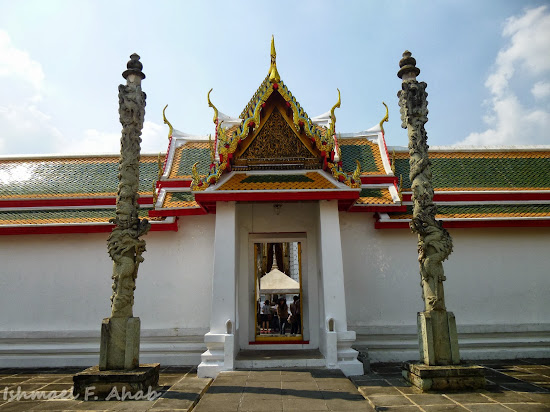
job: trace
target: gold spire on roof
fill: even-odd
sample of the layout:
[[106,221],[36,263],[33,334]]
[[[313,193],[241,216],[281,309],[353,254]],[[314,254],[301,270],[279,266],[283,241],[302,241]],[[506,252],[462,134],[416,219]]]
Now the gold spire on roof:
[[274,41],[274,37],[272,34],[271,49],[271,63],[269,73],[269,81],[272,83],[279,83],[280,81],[280,76],[277,70],[276,63],[276,53]]
[[382,102],[386,109],[386,113],[383,119],[382,119],[379,124],[381,129],[381,131],[384,135],[385,134],[384,130],[383,125],[384,122],[388,122],[389,118],[389,113],[388,106],[384,103],[386,102]]
[[211,88],[207,95],[208,105],[213,108],[214,112],[213,122],[216,124],[218,119],[218,110],[212,103],[209,98],[210,94],[213,89]]
[[168,136],[169,140],[172,136],[173,132],[173,128],[171,124],[167,119],[165,115],[165,111],[168,106],[168,104],[164,107],[163,112],[163,116],[164,124],[167,124],[169,127],[169,131]]

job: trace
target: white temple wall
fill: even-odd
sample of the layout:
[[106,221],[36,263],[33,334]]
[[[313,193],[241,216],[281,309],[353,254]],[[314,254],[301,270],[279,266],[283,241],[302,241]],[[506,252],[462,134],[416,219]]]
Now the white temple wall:
[[[103,318],[110,316],[110,307],[112,262],[107,252],[107,233],[96,234],[36,235],[0,236],[0,356],[0,366],[84,366],[98,363],[100,326]],[[198,364],[201,352],[204,348],[203,337],[209,326],[212,288],[212,262],[215,215],[185,217],[179,221],[179,232],[151,232],[144,237],[147,243],[144,261],[140,266],[136,283],[134,315],[141,318],[141,362],[158,361],[168,364]]]
[[[550,228],[478,228],[474,229],[449,229],[454,241],[454,251],[444,264],[446,277],[445,288],[447,309],[455,314],[457,322],[461,357],[465,359],[533,357],[550,357],[550,276],[548,276],[550,264]],[[350,328],[358,332],[358,345],[368,346],[371,361],[398,361],[418,358],[418,345],[416,331],[416,313],[423,310],[416,247],[416,236],[406,229],[374,229],[373,213],[340,213],[348,320]]]

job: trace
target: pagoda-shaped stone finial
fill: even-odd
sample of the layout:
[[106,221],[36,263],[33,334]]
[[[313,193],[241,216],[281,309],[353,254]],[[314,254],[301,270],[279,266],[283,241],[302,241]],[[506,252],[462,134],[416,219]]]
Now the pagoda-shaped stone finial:
[[127,64],[127,70],[122,73],[122,75],[127,81],[133,82],[132,78],[129,79],[129,76],[133,75],[137,76],[142,81],[146,76],[142,71],[143,67],[142,63],[139,61],[140,57],[138,54],[134,53],[130,57],[130,59]]
[[403,58],[399,62],[400,69],[397,74],[399,78],[404,81],[409,80],[415,80],[418,75],[420,74],[420,69],[416,67],[416,60],[412,56],[410,51],[406,50],[403,54]]
[[280,82],[280,76],[277,70],[276,63],[276,53],[274,41],[274,36],[272,36],[271,47],[271,63],[269,73],[269,81],[272,83],[276,83]]

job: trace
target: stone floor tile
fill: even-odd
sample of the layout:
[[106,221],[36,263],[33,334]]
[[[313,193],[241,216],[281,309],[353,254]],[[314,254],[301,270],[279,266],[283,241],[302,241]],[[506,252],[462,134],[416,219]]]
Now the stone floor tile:
[[188,409],[195,403],[193,400],[171,399],[164,398],[160,398],[154,402],[150,410],[161,409]]
[[390,386],[359,386],[359,392],[365,396],[386,395],[401,395],[401,392],[396,387]]
[[[230,402],[224,401],[200,400],[193,410],[193,412],[234,412],[238,410],[240,405],[240,401],[238,400]],[[151,409],[152,412],[156,409]]]
[[213,385],[208,388],[207,394],[241,394],[244,390],[244,386],[235,386],[217,385]]
[[525,395],[534,401],[537,402],[545,404],[550,404],[550,392],[548,393],[525,393]]
[[550,405],[545,405],[536,403],[532,403],[526,404],[527,403],[522,403],[520,404],[502,404],[505,406],[515,411],[520,412],[546,412],[550,411]]
[[329,410],[324,399],[289,399],[283,398],[282,404],[284,412],[291,411],[327,411]]
[[282,387],[282,382],[280,381],[250,381],[250,380],[246,382],[245,390],[245,392],[247,388],[270,388],[281,389]]
[[320,392],[325,400],[337,400],[356,401],[360,400],[362,401],[365,399],[357,390],[353,392],[343,391],[322,391]]
[[182,378],[182,376],[162,376],[162,374],[159,378],[159,386],[167,386],[165,385],[171,386],[175,384],[181,380]]
[[281,401],[283,398],[281,392],[274,393],[272,392],[266,393],[268,392],[261,392],[255,393],[247,392],[243,392],[242,396],[241,397],[241,402],[249,402],[252,400],[256,401],[273,400],[277,400]]
[[503,391],[505,392],[487,393],[486,392],[486,396],[498,402],[503,403],[509,403],[530,402],[534,402],[525,394],[509,391]]
[[73,385],[68,383],[42,383],[43,386],[40,389],[40,391],[48,392],[55,391],[59,392],[64,391],[72,391],[72,389]]
[[349,400],[339,399],[326,399],[326,405],[329,411],[371,411],[373,410],[368,401],[364,399]]
[[43,411],[63,411],[71,408],[80,404],[82,402],[70,400],[49,400],[40,403],[36,406],[28,409],[32,411],[38,410]]
[[282,389],[282,395],[283,399],[324,399],[322,392],[316,389],[311,390],[305,389]]
[[140,412],[147,411],[154,406],[154,401],[124,401],[122,402],[118,402],[112,410],[115,411],[131,411]]
[[252,399],[248,400],[243,398],[238,408],[238,411],[249,412],[247,411],[256,412],[272,412],[283,412],[283,400],[279,398],[270,400],[263,399],[259,400]]
[[487,397],[480,393],[474,393],[468,392],[466,393],[448,393],[444,395],[456,402],[463,404],[486,403],[494,403],[495,401],[491,399],[487,398]]
[[480,404],[471,404],[467,405],[467,408],[472,412],[510,412],[510,409],[506,407],[499,404],[495,404],[484,403]]
[[467,408],[460,405],[454,404],[450,405],[428,405],[422,406],[422,409],[427,412],[434,412],[453,411],[457,411],[465,412],[469,410]]
[[20,412],[27,411],[46,402],[44,401],[25,402],[17,401],[6,403],[0,405],[0,412]]
[[307,381],[303,382],[297,381],[281,382],[281,388],[284,389],[306,390],[318,390],[319,388],[316,382],[312,380],[313,381]]
[[0,380],[0,387],[10,386],[14,384],[19,384],[25,382],[33,378],[25,377],[20,377],[16,375],[13,376],[7,377]]
[[538,386],[537,385],[524,382],[519,382],[521,383],[505,383],[501,384],[501,388],[502,387],[509,390],[517,392],[545,392],[545,389]]
[[449,405],[456,404],[451,399],[445,396],[440,394],[425,393],[423,394],[410,394],[406,396],[414,403],[421,406],[428,405],[441,405],[445,404]]
[[378,395],[374,396],[369,396],[368,398],[376,407],[391,406],[412,405],[412,402],[403,395]]
[[98,411],[113,410],[118,404],[123,402],[115,401],[75,401],[75,405],[69,405],[64,409],[67,411]]

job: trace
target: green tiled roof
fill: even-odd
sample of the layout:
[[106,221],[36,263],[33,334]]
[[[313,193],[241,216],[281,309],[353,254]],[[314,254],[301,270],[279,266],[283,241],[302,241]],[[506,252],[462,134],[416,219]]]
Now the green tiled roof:
[[361,163],[361,172],[375,172],[377,169],[371,147],[367,145],[341,145],[342,168],[347,173],[352,173],[356,168],[356,158]]
[[179,201],[190,202],[195,200],[195,199],[194,195],[190,192],[172,192],[171,191],[172,195],[171,201]]
[[315,181],[304,175],[282,175],[257,175],[249,176],[242,180],[241,179],[241,183],[272,183],[295,182],[313,182]]
[[[431,158],[431,164],[434,188],[516,188],[550,188],[550,158]],[[409,171],[409,163],[408,159],[395,159],[395,172],[397,176],[403,175],[403,188],[410,188]]]
[[[442,215],[442,217],[454,215],[483,215],[492,216],[502,214],[515,214],[519,215],[528,214],[550,214],[550,204],[492,204],[470,205],[449,205],[439,204],[437,207],[437,215]],[[408,204],[406,213],[410,219],[413,212],[413,206],[409,205]],[[398,212],[393,215],[403,215]]]
[[[95,161],[92,157],[75,161],[71,159],[65,159],[10,161],[0,161],[0,176],[4,177],[0,186],[0,197],[44,195],[82,194],[116,193],[118,188],[118,158],[111,161]],[[158,166],[156,161],[143,161],[140,165],[140,184],[139,191],[148,192],[152,191],[152,183],[156,180],[158,172]]]
[[[0,225],[32,223],[39,224],[54,223],[61,220],[69,220],[75,223],[88,223],[107,222],[112,218],[116,217],[116,208],[102,208],[100,209],[58,209],[36,210],[6,211],[0,211]],[[147,218],[150,208],[140,208],[138,214],[140,218]]]
[[381,198],[383,195],[381,190],[379,189],[362,189],[359,196],[362,197],[368,197]]
[[463,206],[447,205],[437,205],[437,213],[442,215],[461,214],[505,214],[544,213],[550,213],[550,204],[531,204],[509,205],[495,204],[491,205],[484,204],[482,205],[467,205]]
[[209,148],[189,148],[182,151],[181,159],[178,166],[177,173],[178,176],[191,176],[192,172],[192,167],[195,162],[199,162],[197,166],[197,170],[199,175],[203,176],[209,174],[209,168],[211,161],[211,154]]

